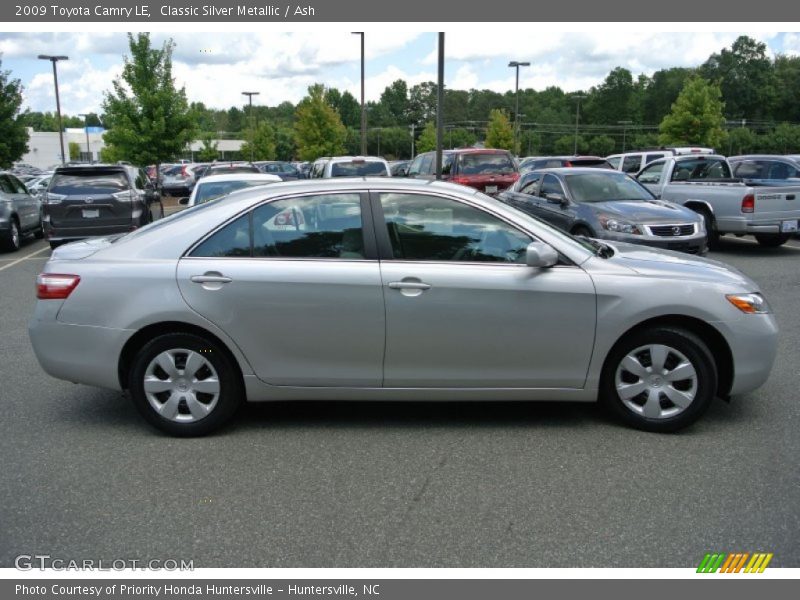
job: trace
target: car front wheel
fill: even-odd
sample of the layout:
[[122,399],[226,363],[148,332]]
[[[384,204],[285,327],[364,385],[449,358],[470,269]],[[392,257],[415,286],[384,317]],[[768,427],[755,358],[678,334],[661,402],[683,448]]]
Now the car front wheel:
[[617,344],[606,361],[601,384],[601,400],[623,421],[639,429],[656,432],[673,432],[692,424],[707,410],[716,392],[717,373],[713,356],[700,338],[688,331],[679,328],[659,327],[636,332]]
[[196,335],[177,333],[158,336],[140,350],[133,361],[130,377],[130,393],[136,407],[149,423],[168,434],[178,436],[199,436],[207,434],[221,427],[231,418],[243,400],[241,379],[232,359],[216,344]]
[[5,250],[12,252],[19,250],[21,243],[21,235],[19,227],[15,219],[13,217],[10,222],[8,230],[0,241]]

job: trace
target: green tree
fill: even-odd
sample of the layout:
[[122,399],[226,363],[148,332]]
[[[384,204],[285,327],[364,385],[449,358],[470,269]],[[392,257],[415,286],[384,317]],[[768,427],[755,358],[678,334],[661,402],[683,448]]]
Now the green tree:
[[781,123],[764,140],[766,148],[769,152],[780,154],[792,154],[800,152],[800,126],[794,125],[787,123]]
[[114,154],[120,158],[139,165],[158,164],[182,154],[196,133],[196,121],[188,104],[184,88],[176,89],[172,73],[172,55],[174,44],[170,39],[159,49],[152,48],[149,33],[128,34],[131,57],[125,57],[122,75],[113,82],[113,91],[105,94],[103,105],[108,130],[104,137],[105,143],[114,148]]
[[280,126],[276,128],[275,135],[275,152],[277,160],[288,161],[295,159],[295,142],[293,129],[289,127]]
[[336,110],[330,106],[326,100],[326,90],[322,84],[315,84],[308,88],[309,94],[297,105],[294,129],[298,155],[301,160],[313,160],[321,156],[341,154],[344,150],[344,145],[346,137],[346,130]]
[[485,144],[487,148],[500,148],[508,150],[514,150],[514,137],[512,125],[505,111],[498,109],[493,109],[489,115],[489,123],[487,128]]
[[601,85],[591,90],[586,106],[585,121],[597,124],[615,124],[620,120],[630,119],[632,112],[635,91],[633,77],[630,71],[620,66],[611,71]]
[[673,105],[671,113],[665,116],[659,127],[661,143],[665,145],[701,145],[715,147],[721,146],[725,140],[725,119],[723,115],[724,104],[721,99],[721,92],[718,84],[710,83],[700,77],[695,76],[687,80],[682,91]]
[[606,156],[612,153],[616,146],[616,141],[612,137],[605,135],[597,136],[590,139],[588,144],[590,153],[599,156]]
[[2,71],[2,62],[0,59],[0,168],[8,168],[28,151],[28,135],[23,116],[19,114],[22,101],[22,87],[19,79],[10,79],[10,71]]
[[416,152],[419,153],[431,151],[436,149],[436,128],[433,122],[427,122],[417,140],[416,145]]
[[757,137],[751,129],[744,127],[739,127],[730,130],[728,133],[728,155],[734,155],[743,154],[755,151],[757,147],[758,141]]
[[242,156],[248,159],[259,160],[275,160],[276,156],[275,130],[268,122],[261,122],[254,130],[248,129],[245,139],[240,151]]
[[81,151],[79,143],[72,141],[68,142],[68,149],[69,159],[72,161],[76,161],[80,159],[80,155]]
[[218,144],[211,133],[207,133],[201,136],[201,142],[202,144],[201,148],[197,154],[197,159],[202,162],[210,162],[218,158],[219,155]]
[[[557,155],[574,155],[575,139],[574,133],[570,135],[565,135],[555,140],[554,147],[554,153]],[[586,154],[589,150],[589,144],[583,136],[579,135],[577,138],[577,154]]]

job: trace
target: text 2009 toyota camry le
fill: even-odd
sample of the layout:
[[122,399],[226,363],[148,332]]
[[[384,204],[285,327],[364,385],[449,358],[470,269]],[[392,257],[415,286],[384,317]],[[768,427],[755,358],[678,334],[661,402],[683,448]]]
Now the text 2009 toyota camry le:
[[198,435],[212,431],[228,420],[242,401],[329,399],[602,401],[630,425],[652,431],[673,431],[696,421],[715,396],[742,394],[758,388],[767,379],[776,351],[777,324],[756,283],[721,263],[640,246],[576,239],[472,189],[436,182],[363,179],[280,183],[237,193],[183,212],[123,236],[86,240],[56,249],[38,279],[38,300],[29,333],[42,368],[53,377],[113,389],[127,389],[141,414],[154,426],[175,435]]

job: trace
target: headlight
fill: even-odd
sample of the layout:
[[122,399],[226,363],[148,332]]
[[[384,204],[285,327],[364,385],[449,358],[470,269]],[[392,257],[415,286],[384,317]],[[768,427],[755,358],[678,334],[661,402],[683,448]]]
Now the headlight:
[[600,223],[606,230],[618,233],[622,233],[636,235],[642,235],[641,229],[635,224],[622,220],[605,217],[599,217]]
[[732,294],[726,295],[726,299],[737,308],[741,311],[748,314],[765,314],[771,312],[769,305],[762,295],[758,293],[749,293],[745,294]]

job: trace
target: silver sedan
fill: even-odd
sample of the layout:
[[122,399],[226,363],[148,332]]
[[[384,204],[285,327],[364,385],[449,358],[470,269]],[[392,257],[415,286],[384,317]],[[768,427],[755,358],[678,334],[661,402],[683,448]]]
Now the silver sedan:
[[123,236],[87,240],[57,248],[37,279],[38,300],[28,329],[35,352],[46,373],[65,380],[129,392],[137,408],[151,424],[173,435],[202,435],[223,425],[243,401],[331,399],[428,400],[557,400],[587,402],[600,400],[629,425],[651,431],[675,431],[695,421],[715,398],[747,393],[761,386],[768,377],[776,352],[777,324],[756,283],[732,268],[714,261],[640,246],[575,238],[479,192],[453,184],[385,178],[288,182],[247,190],[184,211]]

